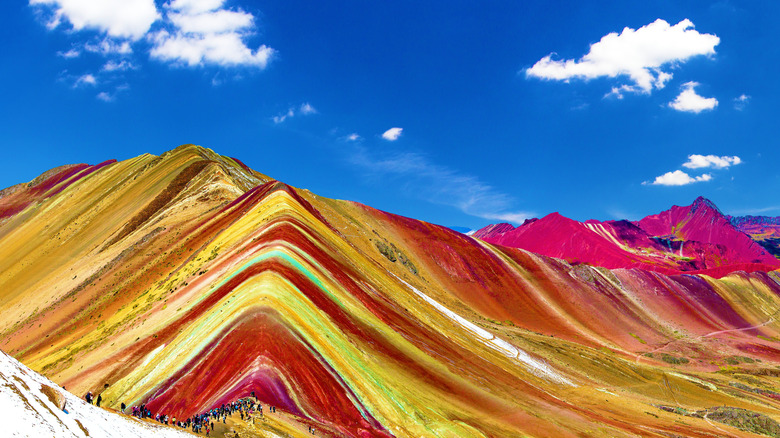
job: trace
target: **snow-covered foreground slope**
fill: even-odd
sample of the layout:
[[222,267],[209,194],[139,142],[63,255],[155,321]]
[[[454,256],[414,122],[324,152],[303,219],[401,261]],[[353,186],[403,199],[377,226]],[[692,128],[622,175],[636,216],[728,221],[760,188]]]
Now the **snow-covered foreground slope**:
[[117,414],[89,404],[59,387],[48,379],[33,371],[0,350],[0,422],[3,436],[18,437],[114,437],[122,438],[133,437],[186,437],[190,435],[170,427],[165,427],[143,422],[133,417]]

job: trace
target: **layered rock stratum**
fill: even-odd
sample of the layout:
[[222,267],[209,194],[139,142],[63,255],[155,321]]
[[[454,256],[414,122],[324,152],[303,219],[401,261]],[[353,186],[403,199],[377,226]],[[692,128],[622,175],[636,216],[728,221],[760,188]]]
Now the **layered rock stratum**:
[[439,226],[372,209],[357,203],[324,198],[255,172],[241,162],[197,146],[186,145],[161,155],[54,169],[31,182],[0,191],[0,349],[74,394],[100,393],[107,409],[144,404],[152,410],[184,419],[254,392],[261,404],[276,406],[280,413],[256,424],[236,424],[240,436],[311,436],[308,427],[315,427],[317,436],[348,437],[683,436],[772,436],[780,410],[780,323],[780,277],[777,271],[733,272],[718,278],[706,275],[671,275],[640,269],[610,269],[551,258],[525,250],[490,244]]

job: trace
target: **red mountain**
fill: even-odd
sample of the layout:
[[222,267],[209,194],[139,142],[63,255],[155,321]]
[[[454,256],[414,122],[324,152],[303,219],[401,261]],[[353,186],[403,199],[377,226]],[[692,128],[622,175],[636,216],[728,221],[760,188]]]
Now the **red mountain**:
[[517,228],[507,224],[490,225],[475,232],[473,236],[490,243],[519,248],[544,255],[564,259],[572,263],[583,263],[610,268],[638,268],[671,274],[683,272],[707,270],[707,274],[718,277],[735,270],[756,271],[772,270],[780,266],[780,262],[748,236],[736,229],[711,201],[699,197],[691,206],[683,207],[675,206],[664,212],[647,217],[638,222],[590,220],[582,223],[554,213],[539,219],[529,220]]
[[708,267],[716,267],[730,264],[747,263],[762,263],[774,266],[780,266],[780,261],[767,252],[763,247],[755,242],[746,234],[738,230],[720,211],[712,202],[702,197],[698,197],[691,206],[674,206],[670,209],[655,215],[649,216],[635,223],[651,235],[677,241],[695,241],[711,245],[702,249],[707,253],[698,253],[698,257],[704,260]]
[[[523,225],[516,228],[508,224],[492,225],[477,231],[473,236],[494,244],[519,248],[544,255],[564,259],[573,263],[584,263],[611,268],[640,268],[675,272],[680,269],[680,265],[689,263],[676,255],[673,250],[658,243],[639,227],[627,221],[616,221],[600,222],[592,219],[584,223],[567,218],[557,213],[552,213],[540,219],[526,221]],[[696,269],[693,265],[687,269]]]

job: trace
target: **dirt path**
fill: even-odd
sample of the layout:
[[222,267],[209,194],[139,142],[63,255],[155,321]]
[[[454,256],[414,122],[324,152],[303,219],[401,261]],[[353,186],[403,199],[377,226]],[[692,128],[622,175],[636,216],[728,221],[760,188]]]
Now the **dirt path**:
[[638,364],[644,355],[648,353],[653,354],[664,349],[673,344],[684,341],[690,342],[699,340],[716,335],[725,333],[745,331],[759,328],[767,325],[775,321],[775,317],[773,316],[763,323],[756,325],[742,328],[714,331],[691,339],[691,338],[678,339],[664,344],[646,353],[637,354],[635,358],[635,364]]

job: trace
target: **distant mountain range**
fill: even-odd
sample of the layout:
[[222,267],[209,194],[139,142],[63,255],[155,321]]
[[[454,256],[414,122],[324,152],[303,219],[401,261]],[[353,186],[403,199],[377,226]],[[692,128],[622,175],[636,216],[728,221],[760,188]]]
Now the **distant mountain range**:
[[779,258],[780,258],[780,217],[754,216],[735,216],[737,217],[728,216],[731,223],[739,230],[747,234],[756,242],[762,246],[770,253]]
[[726,216],[708,199],[699,196],[690,206],[674,206],[667,210],[634,222],[624,221],[605,221],[589,220],[581,223],[554,212],[540,219],[531,219],[517,227],[505,223],[490,225],[475,232],[472,236],[490,243],[523,249],[548,256],[563,259],[571,263],[582,263],[609,268],[637,268],[670,274],[686,272],[699,272],[718,277],[739,270],[748,272],[773,270],[780,267],[780,218]]

